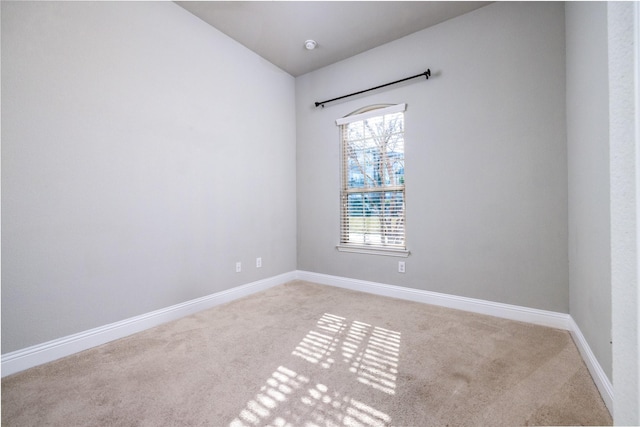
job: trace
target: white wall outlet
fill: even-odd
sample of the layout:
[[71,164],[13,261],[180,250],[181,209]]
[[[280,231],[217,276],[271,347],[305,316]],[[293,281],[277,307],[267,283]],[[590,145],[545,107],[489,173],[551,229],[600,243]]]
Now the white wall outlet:
[[241,262],[236,262],[236,273],[242,272],[241,271]]
[[403,261],[399,261],[398,264],[398,272],[401,273],[405,273],[405,262]]
[[261,268],[262,266],[262,261],[261,257],[257,257],[256,260],[256,268]]

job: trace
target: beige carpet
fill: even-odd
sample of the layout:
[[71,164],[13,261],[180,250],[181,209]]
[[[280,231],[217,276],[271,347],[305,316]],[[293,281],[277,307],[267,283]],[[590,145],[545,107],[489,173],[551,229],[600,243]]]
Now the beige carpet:
[[268,290],[6,378],[2,380],[2,426],[171,426],[175,425],[204,426],[385,426],[610,425],[612,420],[568,332],[501,319],[302,282],[292,282]]

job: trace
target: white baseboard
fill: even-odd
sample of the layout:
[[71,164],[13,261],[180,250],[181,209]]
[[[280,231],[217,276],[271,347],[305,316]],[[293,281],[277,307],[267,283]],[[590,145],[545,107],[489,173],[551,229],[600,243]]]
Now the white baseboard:
[[503,318],[566,330],[570,329],[569,315],[567,314],[524,307],[506,304],[415,289],[335,276],[303,271],[298,271],[298,279],[338,287],[389,297],[435,305]]
[[176,319],[222,304],[229,302],[272,287],[296,279],[296,272],[291,272],[250,283],[148,313],[43,343],[2,355],[1,360],[1,373],[2,377],[36,366],[125,337]]
[[611,382],[601,367],[578,326],[572,318],[570,318],[570,322],[571,326],[570,331],[574,341],[599,391],[610,413],[613,414],[613,387]]
[[610,381],[602,369],[576,323],[568,314],[554,312],[427,291],[360,280],[303,271],[294,271],[240,286],[100,327],[2,355],[1,362],[1,373],[2,377],[101,345],[194,313],[247,296],[252,294],[296,279],[378,295],[440,306],[566,330],[570,332],[610,412],[613,410],[613,389]]
[[613,413],[613,388],[609,379],[599,364],[578,326],[569,314],[548,311],[445,294],[342,277],[304,271],[297,271],[297,278],[301,280],[384,296],[417,302],[430,304],[508,319],[530,323],[569,331],[582,357],[585,362],[602,397],[610,413]]

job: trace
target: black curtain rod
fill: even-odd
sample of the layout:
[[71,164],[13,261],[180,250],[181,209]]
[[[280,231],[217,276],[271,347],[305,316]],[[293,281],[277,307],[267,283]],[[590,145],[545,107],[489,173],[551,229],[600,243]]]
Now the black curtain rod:
[[391,85],[396,84],[401,82],[423,76],[425,76],[427,80],[431,74],[430,69],[427,69],[425,72],[409,77],[374,87],[342,96],[324,101],[320,102],[315,102],[315,107],[321,106],[324,107],[324,104],[327,103],[349,97],[357,95],[363,93],[374,90]]

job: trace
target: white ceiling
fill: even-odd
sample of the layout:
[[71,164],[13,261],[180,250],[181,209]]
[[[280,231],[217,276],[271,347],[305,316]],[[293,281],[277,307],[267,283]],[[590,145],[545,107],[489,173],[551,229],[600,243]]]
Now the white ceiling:
[[[293,76],[298,76],[352,56],[481,7],[491,2],[469,1],[177,1],[176,3]],[[308,39],[314,40],[319,44],[314,51],[306,51],[303,43]]]

